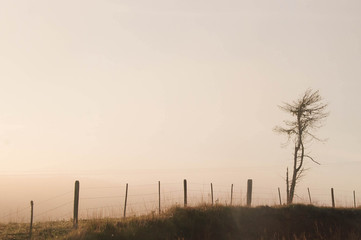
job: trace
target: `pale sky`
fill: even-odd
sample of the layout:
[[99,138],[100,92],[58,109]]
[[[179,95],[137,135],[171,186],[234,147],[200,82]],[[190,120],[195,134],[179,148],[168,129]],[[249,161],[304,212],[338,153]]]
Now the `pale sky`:
[[33,179],[40,177],[59,184],[59,178],[72,187],[73,181],[80,178],[139,183],[159,180],[180,181],[184,178],[207,182],[216,181],[228,183],[243,182],[252,177],[262,187],[283,187],[286,166],[291,166],[292,146],[281,148],[287,138],[273,133],[273,128],[288,117],[276,106],[297,99],[307,88],[318,89],[329,106],[330,115],[324,127],[317,133],[319,137],[329,139],[324,143],[314,142],[309,151],[322,165],[306,164],[310,168],[300,187],[314,186],[320,188],[361,189],[359,174],[361,167],[361,66],[361,1],[308,0],[280,1],[259,0],[223,1],[208,0],[186,1],[156,0],[152,1],[82,0],[74,1],[22,0],[0,0],[0,180],[0,186],[10,197],[16,187],[38,189],[41,184]]

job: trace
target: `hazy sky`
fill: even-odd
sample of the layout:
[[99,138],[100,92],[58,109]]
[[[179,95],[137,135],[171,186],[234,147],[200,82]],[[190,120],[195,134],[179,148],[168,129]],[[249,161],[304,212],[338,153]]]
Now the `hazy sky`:
[[317,135],[328,139],[327,143],[315,143],[310,147],[311,153],[322,165],[307,164],[311,168],[302,184],[323,187],[336,186],[343,189],[361,189],[359,174],[361,167],[361,66],[361,4],[360,0],[348,1],[320,0],[271,1],[267,0],[227,1],[206,0],[188,1],[156,0],[152,1],[82,0],[75,1],[21,0],[8,1],[0,0],[0,149],[0,188],[8,189],[10,179],[19,186],[38,176],[46,177],[50,181],[64,177],[70,182],[83,176],[112,180],[147,182],[163,178],[181,180],[185,177],[202,181],[216,181],[233,182],[253,178],[260,186],[283,186],[285,168],[291,166],[292,148],[280,148],[286,139],[271,130],[288,117],[276,106],[297,99],[307,88],[318,89],[329,105],[330,117]]

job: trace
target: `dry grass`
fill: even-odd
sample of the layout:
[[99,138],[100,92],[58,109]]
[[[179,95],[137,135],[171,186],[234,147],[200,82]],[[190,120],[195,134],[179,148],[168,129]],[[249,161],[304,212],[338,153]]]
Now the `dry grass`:
[[[321,240],[352,239],[361,239],[361,209],[337,209],[300,205],[295,205],[280,207],[260,207],[254,208],[222,206],[207,206],[203,205],[195,208],[184,208],[176,207],[159,216],[153,215],[123,219],[93,219],[80,221],[78,229],[73,231],[71,221],[39,223],[35,224],[34,229],[33,239],[62,239],[73,240],[80,239],[84,240],[107,239],[167,239],[212,240],[228,239],[301,240],[317,239]],[[13,224],[0,225],[0,239],[26,239],[28,235],[28,224]]]
[[[46,239],[62,239],[72,231],[72,223],[69,221],[55,221],[53,222],[45,222],[35,223],[33,227],[33,239],[45,240]],[[6,224],[0,224],[0,240],[12,240],[29,239],[29,224],[23,223],[10,223]]]

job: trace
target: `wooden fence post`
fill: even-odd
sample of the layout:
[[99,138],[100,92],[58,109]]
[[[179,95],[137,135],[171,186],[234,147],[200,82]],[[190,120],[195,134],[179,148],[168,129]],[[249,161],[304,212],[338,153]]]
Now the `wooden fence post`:
[[331,188],[331,192],[332,202],[332,207],[335,208],[335,204],[334,195],[334,190],[335,189]]
[[128,182],[126,185],[126,189],[125,200],[124,209],[123,218],[127,217],[126,216],[126,210],[127,204],[128,190]]
[[249,207],[251,206],[252,198],[252,179],[248,179],[247,184],[247,206]]
[[278,188],[279,200],[280,205],[282,205],[281,195],[279,186]]
[[184,207],[187,207],[187,181],[185,178],[183,184],[184,182]]
[[355,190],[353,192],[354,204],[354,208],[356,208],[356,203]]
[[74,203],[73,216],[73,227],[76,228],[78,227],[78,221],[79,205],[79,181],[77,181],[79,180],[75,181],[74,199]]
[[307,188],[308,192],[309,200],[310,204],[312,204],[311,196],[309,188]]
[[213,191],[213,185],[211,182],[211,197],[212,207],[214,204]]
[[160,185],[160,181],[158,181],[158,188],[159,202],[159,214],[161,214],[161,200]]
[[230,205],[232,205],[233,201],[233,184],[231,184],[231,198]]
[[33,201],[30,202],[31,208],[31,213],[30,226],[29,239],[31,240],[32,236],[33,222],[33,205],[34,205]]

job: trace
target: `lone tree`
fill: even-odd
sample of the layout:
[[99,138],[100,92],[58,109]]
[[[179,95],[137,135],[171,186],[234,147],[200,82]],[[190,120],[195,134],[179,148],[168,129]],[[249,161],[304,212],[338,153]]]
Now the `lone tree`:
[[321,141],[318,137],[315,136],[313,132],[321,127],[323,122],[329,114],[326,110],[328,104],[321,102],[323,100],[319,94],[319,90],[315,91],[308,89],[299,99],[291,103],[292,104],[286,103],[278,107],[282,110],[292,115],[292,120],[288,120],[284,121],[285,127],[277,126],[274,130],[279,133],[287,135],[288,139],[288,144],[291,140],[294,144],[293,157],[293,169],[291,183],[289,180],[289,173],[287,167],[286,177],[287,203],[290,204],[293,202],[296,186],[305,169],[304,168],[304,160],[308,159],[319,165],[321,164],[308,155],[305,150],[305,144],[306,144],[314,140]]

